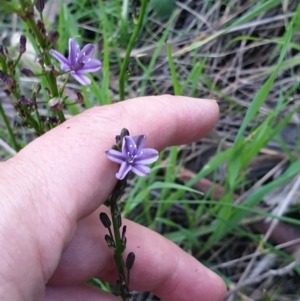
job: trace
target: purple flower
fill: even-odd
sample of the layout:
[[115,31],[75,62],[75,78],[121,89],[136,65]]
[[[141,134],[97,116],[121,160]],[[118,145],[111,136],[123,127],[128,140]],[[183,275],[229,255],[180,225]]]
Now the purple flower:
[[62,71],[66,72],[70,71],[70,73],[80,84],[85,85],[90,85],[91,83],[90,79],[82,74],[86,73],[98,71],[101,67],[101,61],[91,58],[94,53],[95,49],[95,45],[89,44],[85,45],[81,51],[78,43],[74,39],[70,38],[69,41],[69,52],[68,59],[63,56],[62,54],[55,50],[51,49],[50,52],[53,57],[59,61]]
[[144,165],[154,163],[158,158],[159,153],[155,149],[147,148],[143,148],[146,141],[146,135],[140,135],[134,137],[126,136],[123,138],[122,147],[122,152],[112,149],[107,150],[106,153],[107,157],[112,161],[121,164],[119,171],[116,175],[117,178],[121,180],[125,178],[127,174],[131,171],[140,176],[147,176],[150,172],[150,168]]

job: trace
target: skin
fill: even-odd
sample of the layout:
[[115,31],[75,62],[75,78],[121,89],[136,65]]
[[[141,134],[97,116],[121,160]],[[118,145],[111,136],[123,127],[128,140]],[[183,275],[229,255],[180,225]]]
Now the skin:
[[[171,96],[159,96],[134,99],[113,105],[93,108],[71,119],[29,144],[13,158],[0,164],[0,243],[1,249],[0,272],[0,300],[48,300],[72,301],[87,300],[121,300],[84,284],[89,278],[98,277],[102,280],[116,283],[116,274],[112,254],[104,240],[106,231],[99,220],[99,212],[108,210],[102,205],[116,183],[115,175],[119,165],[108,160],[104,153],[114,142],[114,137],[124,127],[128,128],[131,135],[145,134],[148,138],[145,146],[161,150],[168,146],[189,143],[200,139],[213,127],[218,117],[218,107],[215,101]],[[127,252],[133,251],[136,255],[136,261],[131,274],[131,290],[150,291],[167,301],[199,300],[204,301],[218,301],[223,300],[226,288],[222,280],[187,253],[155,232],[127,220],[122,223],[127,225]]]

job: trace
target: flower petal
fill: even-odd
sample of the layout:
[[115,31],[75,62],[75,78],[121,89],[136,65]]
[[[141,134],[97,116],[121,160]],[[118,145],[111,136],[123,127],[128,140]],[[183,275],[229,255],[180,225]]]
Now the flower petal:
[[95,46],[92,44],[88,44],[83,47],[83,48],[80,52],[79,56],[80,58],[84,57],[88,59],[89,58],[91,58],[95,51]]
[[110,149],[105,152],[107,156],[111,161],[121,164],[126,161],[126,157],[125,159],[122,153],[118,151],[113,149]]
[[101,67],[101,62],[99,60],[93,59],[89,59],[89,61],[84,64],[84,66],[79,69],[78,72],[83,73],[87,73],[94,72],[98,71]]
[[75,79],[81,84],[85,86],[86,86],[91,84],[91,80],[87,77],[86,76],[79,73],[74,72],[76,71],[71,71],[71,76]]
[[77,59],[78,55],[79,57],[80,49],[79,44],[72,38],[70,38],[69,41],[69,53],[68,60],[70,65],[76,63]]
[[116,177],[121,180],[124,179],[127,174],[131,171],[132,167],[131,165],[126,162],[123,162],[121,165],[118,173],[116,173]]
[[57,51],[53,49],[52,50],[51,48],[50,53],[61,65],[62,70],[64,65],[69,65],[69,63],[67,59],[60,53]]
[[154,162],[158,159],[159,154],[157,150],[149,148],[145,148],[147,149],[143,149],[139,152],[137,158],[136,156],[135,162],[136,164],[140,164],[144,165],[153,163]]
[[132,137],[136,144],[137,145],[137,149],[140,150],[144,147],[146,140],[146,136],[144,135],[138,135],[140,136],[136,136]]
[[129,136],[125,136],[123,139],[122,147],[122,151],[123,155],[127,157],[127,158],[136,154],[137,150],[137,146],[133,138]]
[[146,166],[137,164],[133,166],[132,167],[132,171],[139,176],[143,176],[142,177],[146,176],[150,174],[150,168]]

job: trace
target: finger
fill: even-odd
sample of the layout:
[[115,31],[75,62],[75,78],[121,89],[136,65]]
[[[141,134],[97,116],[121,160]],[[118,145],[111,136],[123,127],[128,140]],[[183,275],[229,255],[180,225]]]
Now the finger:
[[[214,101],[193,99],[184,97],[159,96],[134,99],[109,106],[105,106],[91,109],[69,120],[31,143],[12,159],[2,164],[0,191],[1,201],[9,203],[12,208],[5,216],[9,223],[8,233],[19,227],[21,220],[24,231],[16,233],[16,245],[13,250],[7,249],[8,259],[5,271],[10,269],[10,264],[16,267],[22,267],[17,276],[22,279],[26,277],[26,271],[31,270],[33,275],[40,275],[42,268],[43,281],[47,281],[52,274],[58,263],[61,253],[71,239],[76,227],[76,221],[89,214],[105,200],[115,183],[115,174],[117,170],[117,165],[107,159],[104,153],[114,142],[115,135],[119,133],[121,128],[125,127],[129,129],[132,135],[143,134],[148,136],[147,147],[152,147],[160,150],[169,145],[188,143],[199,139],[213,127],[218,115],[218,107]],[[12,259],[9,253],[14,254],[14,249],[25,249],[29,246],[33,249],[30,253],[31,258],[20,256]],[[24,286],[24,290],[34,287]]]
[[[135,263],[131,272],[130,283],[130,289],[140,291],[150,291],[157,295],[164,300],[173,301],[191,300],[212,301],[218,301],[223,299],[225,294],[225,287],[223,281],[215,274],[209,270],[191,256],[169,241],[158,234],[144,227],[127,220],[123,220],[123,224],[127,226],[126,236],[127,240],[126,253],[134,252],[136,257]],[[64,253],[60,263],[50,282],[51,284],[70,285],[79,284],[84,282],[93,277],[97,277],[102,280],[115,284],[117,279],[117,272],[113,258],[113,252],[109,250],[103,236],[107,234],[107,230],[102,225],[99,220],[99,213],[104,211],[108,213],[107,208],[100,208],[89,217],[79,222],[77,230],[70,244]]]
[[57,287],[48,286],[45,294],[44,301],[80,301],[84,300],[93,301],[119,301],[120,299],[116,297],[111,294],[104,292],[94,287],[86,285],[82,285],[80,286]]

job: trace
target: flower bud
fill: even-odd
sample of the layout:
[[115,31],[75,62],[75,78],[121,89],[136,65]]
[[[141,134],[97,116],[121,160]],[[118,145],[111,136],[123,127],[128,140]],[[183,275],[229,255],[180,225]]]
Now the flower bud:
[[47,36],[46,35],[46,31],[45,24],[40,20],[37,21],[37,25],[39,29],[39,30],[43,37]]
[[63,99],[59,97],[55,97],[51,99],[50,99],[48,103],[49,107],[50,110],[56,112],[60,111],[62,110],[64,105],[63,103]]
[[103,212],[101,212],[99,216],[100,219],[102,223],[105,228],[110,228],[111,224],[111,222],[107,214]]
[[25,36],[23,35],[21,35],[20,38],[20,43],[19,50],[20,54],[23,54],[26,50],[26,44],[27,40]]
[[14,80],[6,75],[3,71],[0,70],[0,79],[2,80],[6,87],[9,91],[13,90],[16,86]]
[[107,243],[108,247],[111,249],[115,249],[115,244],[113,240],[110,235],[106,234],[104,238]]
[[36,8],[41,14],[44,9],[45,5],[45,0],[37,0],[36,4],[35,5]]
[[49,41],[51,44],[55,44],[57,41],[59,37],[59,33],[57,31],[53,30],[51,30],[50,32],[49,30],[48,37]]
[[135,259],[135,254],[132,252],[130,252],[127,257],[125,267],[126,265],[127,270],[131,270],[133,266]]
[[119,213],[117,216],[117,221],[118,227],[119,229],[122,225],[122,221],[121,216]]
[[33,71],[27,68],[22,68],[21,71],[22,74],[28,77],[30,77],[34,75]]
[[56,116],[49,116],[48,119],[51,123],[58,123],[59,121],[58,117]]
[[28,99],[23,95],[21,95],[21,96],[17,102],[17,106],[22,106],[26,107],[30,109],[32,108],[34,104],[33,100],[29,99]]

